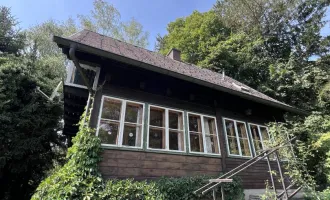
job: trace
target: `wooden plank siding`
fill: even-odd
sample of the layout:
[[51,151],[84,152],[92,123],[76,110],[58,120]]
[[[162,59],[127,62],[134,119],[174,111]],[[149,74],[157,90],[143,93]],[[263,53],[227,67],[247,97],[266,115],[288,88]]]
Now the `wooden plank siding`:
[[104,178],[133,178],[137,180],[154,179],[164,176],[171,177],[177,177],[199,175],[211,175],[215,176],[219,175],[222,170],[221,163],[221,158],[203,157],[196,156],[176,155],[145,152],[114,150],[104,149],[102,156],[102,160],[99,165],[100,170]]
[[[266,160],[262,161],[260,161],[248,168],[241,172],[237,174],[242,180],[243,187],[246,189],[263,189],[266,187],[266,183],[267,179],[268,181],[269,186],[271,186],[271,182],[269,170],[268,165]],[[226,161],[226,166],[228,171],[229,171],[242,164],[247,161],[247,159],[237,158],[227,158]],[[278,170],[277,164],[274,160],[270,162],[272,170],[273,171],[275,172],[274,177],[275,187],[278,189],[283,189],[282,184],[280,180],[280,176]],[[285,177],[286,186],[290,185],[289,184],[288,180]]]

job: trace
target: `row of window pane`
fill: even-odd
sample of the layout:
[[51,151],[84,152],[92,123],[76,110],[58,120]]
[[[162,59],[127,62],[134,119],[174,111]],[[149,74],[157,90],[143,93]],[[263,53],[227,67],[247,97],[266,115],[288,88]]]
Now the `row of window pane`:
[[[124,146],[142,147],[143,106],[144,104],[127,101],[113,98],[103,97],[102,107],[100,117],[98,135],[101,139],[102,143],[111,145]],[[150,105],[148,127],[148,148],[153,149],[159,149],[175,151],[185,151],[185,144],[184,123],[183,112],[170,109],[153,106]],[[189,114],[188,116],[190,140],[189,145],[191,152],[210,153],[220,154],[218,137],[216,127],[215,118],[205,116],[196,114]]]
[[[103,144],[107,144],[121,146],[142,147],[142,142],[143,114],[144,104],[117,99],[104,97],[100,117],[98,134]],[[183,112],[154,106],[150,106],[149,110],[148,133],[148,149],[157,149],[177,151],[185,151],[185,144],[184,123]],[[216,126],[215,118],[196,114],[188,113],[189,148],[190,152],[220,154],[219,141]],[[224,118],[224,122],[229,153],[229,155],[248,156],[252,155],[248,133],[244,122]],[[255,154],[259,154],[260,151],[267,148],[270,141],[267,128],[263,126],[249,124],[249,126]]]

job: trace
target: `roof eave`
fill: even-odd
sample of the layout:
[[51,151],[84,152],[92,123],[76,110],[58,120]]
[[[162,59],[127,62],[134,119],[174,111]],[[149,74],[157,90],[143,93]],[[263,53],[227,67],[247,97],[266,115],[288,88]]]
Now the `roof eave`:
[[104,57],[112,59],[139,67],[152,71],[160,73],[174,77],[191,82],[211,88],[241,97],[245,99],[250,100],[267,105],[285,110],[286,111],[291,112],[297,114],[307,115],[309,112],[294,107],[279,103],[278,103],[260,98],[246,94],[217,85],[198,79],[174,72],[164,69],[132,59],[108,52],[101,49],[97,48],[87,45],[65,38],[57,36],[53,36],[53,41],[59,44],[64,45],[70,47],[71,44],[75,44],[78,51],[82,51],[90,53]]

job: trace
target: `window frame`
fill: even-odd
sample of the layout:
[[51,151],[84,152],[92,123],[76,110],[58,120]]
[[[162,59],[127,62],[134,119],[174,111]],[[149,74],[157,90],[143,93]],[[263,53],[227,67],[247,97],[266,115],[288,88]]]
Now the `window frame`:
[[[230,157],[236,157],[249,158],[253,158],[253,153],[251,147],[250,135],[250,131],[247,128],[246,122],[229,118],[224,117],[222,118],[223,122],[223,126],[226,142],[226,146],[229,158]],[[229,147],[229,143],[227,133],[226,124],[226,120],[229,120],[234,122],[234,125],[236,138],[238,145],[239,155],[233,154],[231,154]],[[249,147],[250,152],[251,156],[248,156],[242,155],[241,144],[240,142],[238,133],[237,128],[237,122],[242,123],[244,124],[246,131]]]
[[[264,143],[263,141],[263,137],[261,133],[260,127],[266,128],[269,139],[269,140],[273,141],[273,140],[270,136],[268,127],[264,125],[261,125],[253,123],[248,123],[249,131],[250,132],[251,130],[251,125],[257,126],[260,139],[263,149],[264,151],[265,149]],[[254,144],[254,142],[252,142],[253,150],[255,155],[253,156],[259,155],[256,152]],[[251,139],[254,140],[252,136],[252,133],[249,134],[251,134]]]
[[[185,153],[186,151],[186,145],[185,118],[184,111],[171,108],[150,104],[148,105],[147,122],[147,135],[146,148],[147,150],[160,151],[174,152]],[[165,132],[165,149],[150,148],[149,145],[149,134],[150,126],[155,127],[155,126],[150,125],[150,111],[151,107],[162,109],[164,109],[165,113],[165,128],[164,126]],[[170,130],[174,130],[179,131],[179,130],[169,128],[169,111],[172,111],[182,113],[183,129],[182,128],[183,138],[183,149],[182,151],[178,150],[170,150],[169,147],[169,134]]]
[[[78,70],[76,68],[76,67],[73,62],[69,65],[69,66],[67,75],[65,83],[65,85],[72,86],[80,88],[88,89],[88,87],[86,86],[73,83],[70,82],[72,76],[75,70],[74,69]],[[94,91],[95,89],[96,91],[99,78],[100,72],[100,67],[96,66],[91,66],[86,64],[80,63],[79,63],[82,68],[94,71],[95,73],[94,81],[92,87]]]
[[[209,155],[212,155],[221,156],[220,138],[219,137],[217,123],[216,118],[217,117],[208,115],[197,113],[191,112],[187,112],[186,116],[187,118],[187,124],[188,134],[187,132],[188,138],[188,152],[191,154]],[[204,152],[197,152],[191,151],[190,142],[190,137],[189,120],[189,114],[197,116],[200,116],[201,120],[201,124],[203,141],[203,148]],[[219,153],[208,153],[206,150],[206,140],[205,138],[206,136],[204,124],[204,117],[214,119],[215,124],[216,136],[217,136],[218,148]],[[194,132],[193,130],[192,132]]]
[[[144,137],[143,139],[144,134],[145,108],[145,103],[139,102],[140,101],[135,101],[124,99],[119,98],[106,95],[102,95],[101,104],[100,104],[98,120],[97,127],[96,136],[98,137],[99,132],[102,113],[103,107],[104,99],[107,98],[118,101],[121,101],[122,105],[121,106],[121,110],[119,122],[118,144],[111,144],[101,143],[101,146],[108,147],[130,148],[137,149],[143,149]],[[131,146],[123,145],[123,140],[125,121],[126,107],[127,103],[139,104],[142,105],[142,114],[141,119],[142,117],[141,130],[141,142],[140,146]],[[127,122],[128,123],[132,124],[133,123]]]

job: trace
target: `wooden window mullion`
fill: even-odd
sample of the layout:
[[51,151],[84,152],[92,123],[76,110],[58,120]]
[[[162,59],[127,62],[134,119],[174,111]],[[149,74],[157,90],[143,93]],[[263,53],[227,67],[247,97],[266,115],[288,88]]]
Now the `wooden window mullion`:
[[120,146],[122,146],[123,136],[124,126],[125,122],[124,124],[125,119],[126,103],[126,101],[122,101],[121,113],[120,120],[119,125],[120,123],[119,130],[119,137],[118,146],[122,147]]
[[242,156],[242,154],[240,142],[238,132],[237,126],[237,122],[235,120],[234,122],[234,126],[236,134],[236,138],[239,152],[239,155]]

